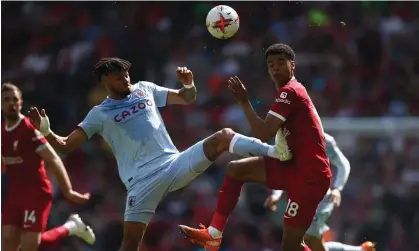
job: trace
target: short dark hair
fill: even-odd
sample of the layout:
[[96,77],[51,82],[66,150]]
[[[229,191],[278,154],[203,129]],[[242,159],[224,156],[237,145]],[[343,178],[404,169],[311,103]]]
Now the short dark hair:
[[114,72],[127,71],[130,69],[131,65],[132,64],[128,61],[120,58],[115,57],[112,57],[108,58],[102,58],[94,67],[93,73],[96,77],[99,82],[104,74],[106,76],[110,73]]
[[20,89],[15,85],[10,82],[5,82],[7,83],[3,83],[1,87],[1,93],[8,91],[14,91],[18,92],[18,93],[22,99],[22,93]]
[[285,54],[288,60],[290,60],[294,61],[295,59],[295,53],[293,49],[288,45],[280,43],[279,43],[271,45],[266,51],[265,53],[265,57],[266,59],[269,55],[280,54]]

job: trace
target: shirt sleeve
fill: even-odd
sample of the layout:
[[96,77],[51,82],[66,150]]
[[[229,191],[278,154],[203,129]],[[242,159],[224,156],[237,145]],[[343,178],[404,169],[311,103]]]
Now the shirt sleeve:
[[32,152],[33,151],[38,152],[45,148],[47,144],[47,141],[44,136],[42,136],[40,132],[31,125],[29,125],[28,128],[28,140],[29,146]]
[[348,179],[350,172],[350,164],[348,160],[341,151],[337,145],[335,139],[331,136],[325,133],[327,154],[332,165],[337,169],[336,176],[336,177],[332,185],[332,188],[336,188],[340,190],[342,190],[344,187]]
[[103,125],[102,117],[100,111],[95,107],[89,112],[82,122],[78,125],[86,134],[89,140],[93,135],[94,135],[101,132]]
[[268,113],[274,116],[283,121],[284,121],[288,118],[295,108],[297,101],[297,96],[294,90],[288,87],[285,87],[280,90],[275,98],[274,102],[270,109]]
[[169,89],[165,87],[160,86],[153,83],[152,82],[142,81],[142,84],[147,87],[152,94],[157,107],[162,107],[166,106]]

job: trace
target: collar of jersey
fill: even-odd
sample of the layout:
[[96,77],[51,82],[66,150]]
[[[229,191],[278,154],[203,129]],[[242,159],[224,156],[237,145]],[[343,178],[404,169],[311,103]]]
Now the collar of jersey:
[[18,120],[13,126],[9,127],[5,124],[5,130],[6,132],[10,132],[12,131],[19,126],[22,121],[24,117],[22,114],[19,114]]
[[107,99],[111,101],[112,103],[121,104],[119,103],[124,103],[126,101],[130,100],[130,99],[132,96],[132,92],[125,97],[126,98],[120,99],[113,99],[109,96],[107,96]]

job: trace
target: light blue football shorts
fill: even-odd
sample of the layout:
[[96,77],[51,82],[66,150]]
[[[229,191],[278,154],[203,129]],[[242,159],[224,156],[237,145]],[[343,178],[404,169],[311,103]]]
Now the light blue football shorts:
[[330,191],[329,191],[320,203],[318,207],[314,218],[312,223],[306,233],[306,234],[319,238],[321,238],[323,234],[329,230],[330,229],[326,222],[330,216],[334,208],[334,204],[328,201],[328,196]]
[[131,184],[128,189],[127,196],[124,220],[132,222],[140,222],[148,224],[155,213],[156,208],[167,193],[183,188],[209,167],[213,163],[204,155],[203,144],[204,140],[202,140],[181,153],[165,156],[168,161],[163,161],[164,165],[160,170],[148,176],[144,179],[134,180],[130,182]]

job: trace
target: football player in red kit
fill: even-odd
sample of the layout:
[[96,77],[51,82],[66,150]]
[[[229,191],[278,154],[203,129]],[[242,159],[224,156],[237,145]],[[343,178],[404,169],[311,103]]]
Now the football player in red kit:
[[237,101],[241,106],[251,127],[254,136],[265,142],[276,135],[275,139],[283,159],[279,160],[266,157],[251,157],[229,163],[225,179],[218,196],[217,207],[209,228],[197,229],[180,225],[181,231],[193,242],[199,244],[212,251],[218,250],[222,239],[222,232],[227,222],[228,217],[237,203],[243,184],[247,182],[254,182],[263,184],[272,189],[281,189],[287,192],[288,202],[284,216],[284,229],[282,243],[283,251],[295,251],[310,250],[303,242],[304,234],[312,222],[316,209],[328,190],[331,182],[331,173],[330,166],[326,152],[325,140],[320,119],[314,106],[304,86],[294,77],[295,63],[295,54],[290,46],[283,44],[274,44],[268,48],[265,54],[269,73],[277,91],[273,104],[265,119],[259,118],[249,101],[247,90],[238,77],[230,78],[228,86]]
[[83,204],[89,200],[90,194],[81,194],[73,190],[65,168],[61,160],[46,140],[32,125],[28,118],[21,114],[23,101],[21,92],[17,86],[6,82],[1,88],[1,106],[4,119],[2,123],[1,153],[9,181],[8,193],[2,214],[2,242],[1,249],[5,251],[17,251],[20,245],[21,251],[36,251],[41,243],[53,243],[66,236],[71,235],[76,235],[92,245],[95,237],[90,227],[86,226],[78,215],[71,215],[64,225],[44,232],[47,222],[52,202],[52,187],[44,166],[44,160],[47,167],[55,177],[65,197],[73,202]]

